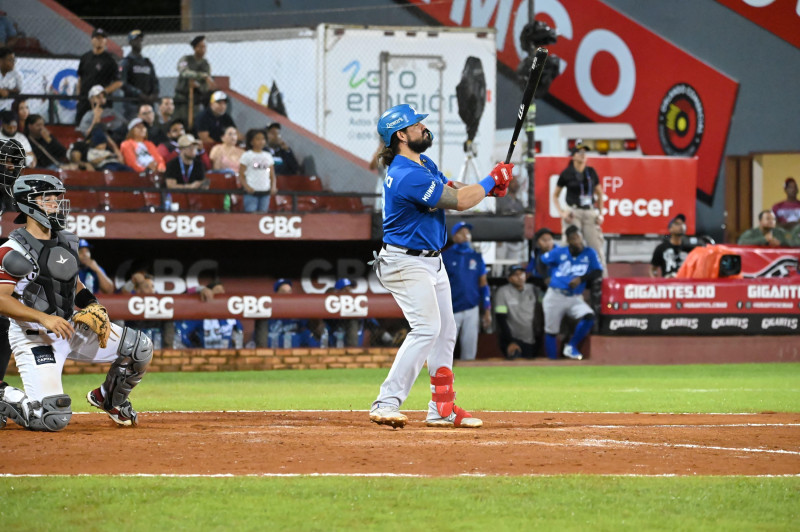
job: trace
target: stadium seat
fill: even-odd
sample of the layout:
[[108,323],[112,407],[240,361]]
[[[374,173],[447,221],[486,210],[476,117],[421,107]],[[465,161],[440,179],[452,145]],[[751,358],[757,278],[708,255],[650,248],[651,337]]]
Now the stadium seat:
[[143,193],[138,191],[131,192],[115,191],[106,191],[100,193],[101,197],[101,202],[105,211],[141,211],[146,210],[146,201]]
[[100,210],[100,204],[97,191],[68,191],[65,197],[70,201],[70,206],[71,212],[92,212]]
[[157,211],[161,210],[163,205],[163,201],[161,192],[145,191],[141,193],[144,197],[145,205],[148,209],[148,210]]
[[189,195],[183,192],[165,191],[165,196],[168,192],[171,197],[171,201],[172,205],[178,205],[175,212],[186,212],[190,210],[190,206]]
[[315,197],[311,196],[297,196],[297,212],[313,212],[319,210],[320,204],[320,198]]
[[151,174],[131,172],[105,172],[106,185],[110,187],[125,187],[146,188],[150,188],[154,186]]
[[225,194],[190,194],[188,198],[189,206],[189,210],[193,212],[224,212],[224,202]]
[[270,203],[270,211],[287,212],[292,210],[292,197],[284,195],[276,195],[272,197]]
[[236,190],[240,188],[238,185],[236,177],[232,175],[218,172],[208,172],[206,175],[210,182],[210,189],[215,190]]
[[71,186],[89,186],[104,187],[106,184],[106,177],[104,172],[100,171],[72,170],[62,170],[59,177],[67,188]]
[[364,207],[359,197],[326,196],[319,198],[319,210],[334,212],[359,212],[364,210]]
[[281,175],[277,175],[277,186],[278,190],[293,191],[323,191],[322,181],[316,176],[293,175],[289,176]]
[[55,136],[60,143],[67,148],[76,141],[83,138],[83,134],[75,129],[74,125],[47,124],[47,128],[53,136]]

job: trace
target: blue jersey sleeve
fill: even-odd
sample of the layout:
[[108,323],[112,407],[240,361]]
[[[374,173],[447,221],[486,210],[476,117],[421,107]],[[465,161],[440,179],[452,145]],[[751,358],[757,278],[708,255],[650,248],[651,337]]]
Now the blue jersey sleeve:
[[588,247],[584,248],[589,252],[589,270],[601,270],[603,269],[601,264],[597,252],[592,248]]
[[447,179],[430,159],[423,156],[420,158],[428,172],[422,171],[412,171],[407,173],[403,180],[402,196],[413,202],[430,208],[434,208],[441,196],[446,185]]

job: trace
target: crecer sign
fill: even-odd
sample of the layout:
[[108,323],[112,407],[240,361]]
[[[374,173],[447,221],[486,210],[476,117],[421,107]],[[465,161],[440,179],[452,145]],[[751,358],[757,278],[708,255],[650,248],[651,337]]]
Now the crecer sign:
[[[644,153],[650,155],[698,156],[697,189],[708,197],[712,196],[725,145],[738,87],[736,82],[629,18],[598,0],[571,2],[556,0],[536,0],[535,5],[537,19],[550,23],[559,33],[558,42],[547,49],[561,58],[562,73],[553,82],[550,93],[586,117],[597,122],[624,122],[632,124]],[[446,0],[438,2],[410,0],[412,4],[445,25],[468,27],[496,27],[498,60],[515,71],[525,53],[520,49],[519,35],[527,20],[528,0]]]
[[[603,208],[604,220],[602,226],[605,233],[637,235],[666,232],[669,221],[678,214],[686,215],[687,232],[692,235],[695,230],[695,179],[697,168],[697,159],[656,157],[628,158],[598,158],[590,157],[586,163],[596,169],[605,197]],[[547,227],[557,233],[561,233],[561,222],[552,198],[560,174],[571,161],[566,157],[541,156],[536,158],[536,202],[535,221],[536,227]],[[562,191],[561,204],[565,205]]]

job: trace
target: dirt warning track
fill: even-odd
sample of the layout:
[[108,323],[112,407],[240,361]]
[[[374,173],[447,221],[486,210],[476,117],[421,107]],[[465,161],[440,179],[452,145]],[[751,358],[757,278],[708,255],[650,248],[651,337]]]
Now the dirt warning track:
[[139,428],[118,428],[102,413],[76,414],[63,433],[26,432],[10,422],[0,433],[1,474],[180,474],[214,475],[353,474],[446,476],[470,474],[486,475],[616,474],[635,475],[800,475],[800,414],[633,414],[480,412],[486,426],[480,429],[435,429],[424,426],[424,412],[409,412],[410,424],[397,430],[370,423],[366,412],[332,411],[141,413]]

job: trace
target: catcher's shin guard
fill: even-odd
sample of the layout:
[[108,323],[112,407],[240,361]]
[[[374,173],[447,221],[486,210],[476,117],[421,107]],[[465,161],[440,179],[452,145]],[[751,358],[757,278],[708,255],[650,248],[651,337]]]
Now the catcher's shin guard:
[[[68,424],[71,418],[71,401],[68,395],[62,394],[45,397],[41,402],[35,401],[30,401],[24,391],[10,386],[0,387],[0,417],[10,419],[24,428],[35,431],[42,431],[55,432],[64,429]],[[41,416],[34,413],[41,409]]]
[[153,344],[148,336],[137,330],[125,327],[120,338],[117,359],[112,363],[103,386],[106,393],[103,408],[108,411],[121,406],[126,402],[132,390],[141,380],[153,356]]
[[441,367],[436,371],[435,375],[430,377],[431,382],[432,402],[435,403],[437,413],[439,417],[432,417],[430,412],[426,422],[427,426],[440,426],[476,428],[482,426],[482,421],[473,417],[470,413],[460,408],[454,403],[456,395],[453,385],[454,381],[454,376],[451,369],[445,367]]

